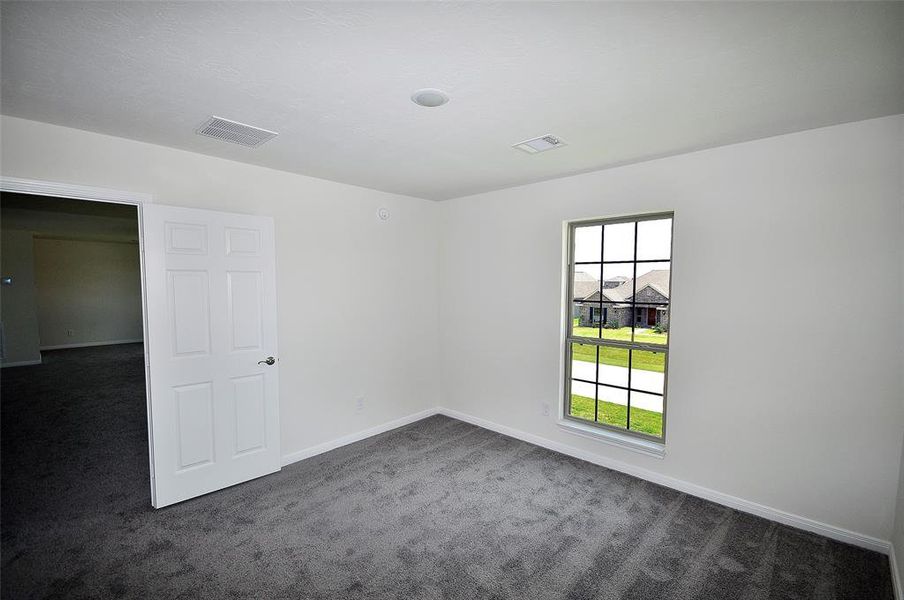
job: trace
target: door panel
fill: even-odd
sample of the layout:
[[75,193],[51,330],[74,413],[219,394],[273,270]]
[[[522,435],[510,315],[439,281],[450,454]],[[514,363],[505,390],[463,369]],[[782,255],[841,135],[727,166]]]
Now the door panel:
[[266,448],[266,410],[264,380],[262,374],[232,379],[233,395],[235,406],[235,449],[234,456]]
[[144,205],[142,214],[147,290],[147,353],[149,360],[152,474],[152,500],[157,508],[280,470],[279,432],[278,365],[258,364],[267,357],[277,355],[275,253],[272,218],[154,205]]
[[261,251],[261,237],[259,231],[251,229],[226,228],[226,240],[227,244],[226,251],[227,256],[258,256]]
[[263,320],[261,278],[260,272],[227,272],[227,286],[229,321],[231,325],[231,351],[261,350],[263,331]]
[[207,228],[204,224],[181,223],[169,222],[165,224],[167,241],[166,252],[173,254],[190,254],[207,255]]
[[169,306],[171,314],[173,349],[174,356],[209,354],[210,348],[210,330],[208,273],[204,271],[187,271],[167,270]]
[[198,384],[173,387],[177,411],[177,429],[179,453],[178,471],[214,463],[214,424],[212,410],[212,396],[211,381]]

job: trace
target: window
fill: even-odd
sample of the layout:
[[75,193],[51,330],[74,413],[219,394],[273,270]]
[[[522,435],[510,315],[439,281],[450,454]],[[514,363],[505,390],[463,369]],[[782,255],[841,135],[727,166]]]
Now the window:
[[673,214],[659,214],[571,223],[569,227],[569,281],[566,314],[570,315],[566,343],[565,418],[661,442],[665,440],[665,423],[670,303],[672,228]]

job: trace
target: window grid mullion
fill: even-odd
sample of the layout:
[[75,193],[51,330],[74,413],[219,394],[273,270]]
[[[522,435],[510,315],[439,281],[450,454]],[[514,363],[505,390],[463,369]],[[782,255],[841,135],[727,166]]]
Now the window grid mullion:
[[596,362],[595,371],[594,394],[594,422],[598,422],[599,412],[599,370],[600,348],[598,345],[596,348]]
[[634,388],[630,388],[616,384],[612,383],[603,383],[595,382],[587,380],[577,377],[572,377],[572,380],[590,384],[594,384],[595,383],[600,386],[613,388],[617,389],[626,390],[632,389],[638,392],[661,397],[665,394],[657,392],[649,391],[641,389]]
[[604,269],[603,258],[604,260],[605,232],[605,225],[600,225],[601,233],[600,258],[599,292],[600,306],[600,316],[599,331],[598,335],[600,339],[603,337],[602,332],[603,328],[605,311],[603,309],[603,290],[605,286]]
[[[600,249],[600,266],[599,281],[600,319],[598,327],[598,337],[602,339],[603,326],[605,312],[603,308],[604,268],[603,261],[604,257],[605,235],[605,225],[600,225],[601,240]],[[594,388],[595,405],[594,422],[599,423],[599,366],[601,354],[601,348],[597,345],[596,350],[595,381]]]
[[[638,222],[635,221],[634,226],[633,272],[631,305],[632,329],[632,333],[631,338],[632,342],[636,342],[636,303],[637,281],[637,250]],[[626,395],[626,430],[630,430],[631,408],[631,391],[633,350],[629,348],[628,353],[629,360],[628,363],[628,391]]]
[[566,338],[566,342],[584,345],[591,345],[629,349],[643,350],[646,351],[667,353],[669,349],[668,345],[663,345],[640,342],[628,342],[616,340],[591,338],[586,338],[570,336]]
[[641,259],[636,261],[630,260],[622,260],[600,261],[576,261],[574,265],[584,265],[607,264],[622,264],[641,263],[639,264],[648,263],[668,262],[672,259]]

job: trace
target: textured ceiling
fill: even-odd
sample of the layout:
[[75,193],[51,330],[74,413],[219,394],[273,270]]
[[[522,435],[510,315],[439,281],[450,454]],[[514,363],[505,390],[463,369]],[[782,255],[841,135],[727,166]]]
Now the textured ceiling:
[[[114,2],[102,3],[2,2],[2,113],[165,145],[342,182],[431,199],[444,199],[672,154],[832,124],[904,112],[904,3],[372,3]],[[276,130],[281,136],[255,150],[196,136],[194,129],[212,114]],[[568,143],[567,147],[531,156],[510,148],[511,144],[550,132]],[[413,89],[436,86],[450,93],[451,103],[436,109],[419,108],[408,99]]]

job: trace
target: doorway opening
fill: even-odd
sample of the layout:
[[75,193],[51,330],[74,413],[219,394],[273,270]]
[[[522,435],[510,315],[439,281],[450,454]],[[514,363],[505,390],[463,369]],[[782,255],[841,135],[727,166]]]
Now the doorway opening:
[[109,203],[12,192],[0,192],[0,271],[0,357],[2,384],[0,448],[2,455],[2,529],[13,534],[4,538],[4,555],[8,540],[32,549],[41,543],[28,537],[38,523],[50,523],[100,509],[150,508],[150,480],[139,210],[135,204]]

